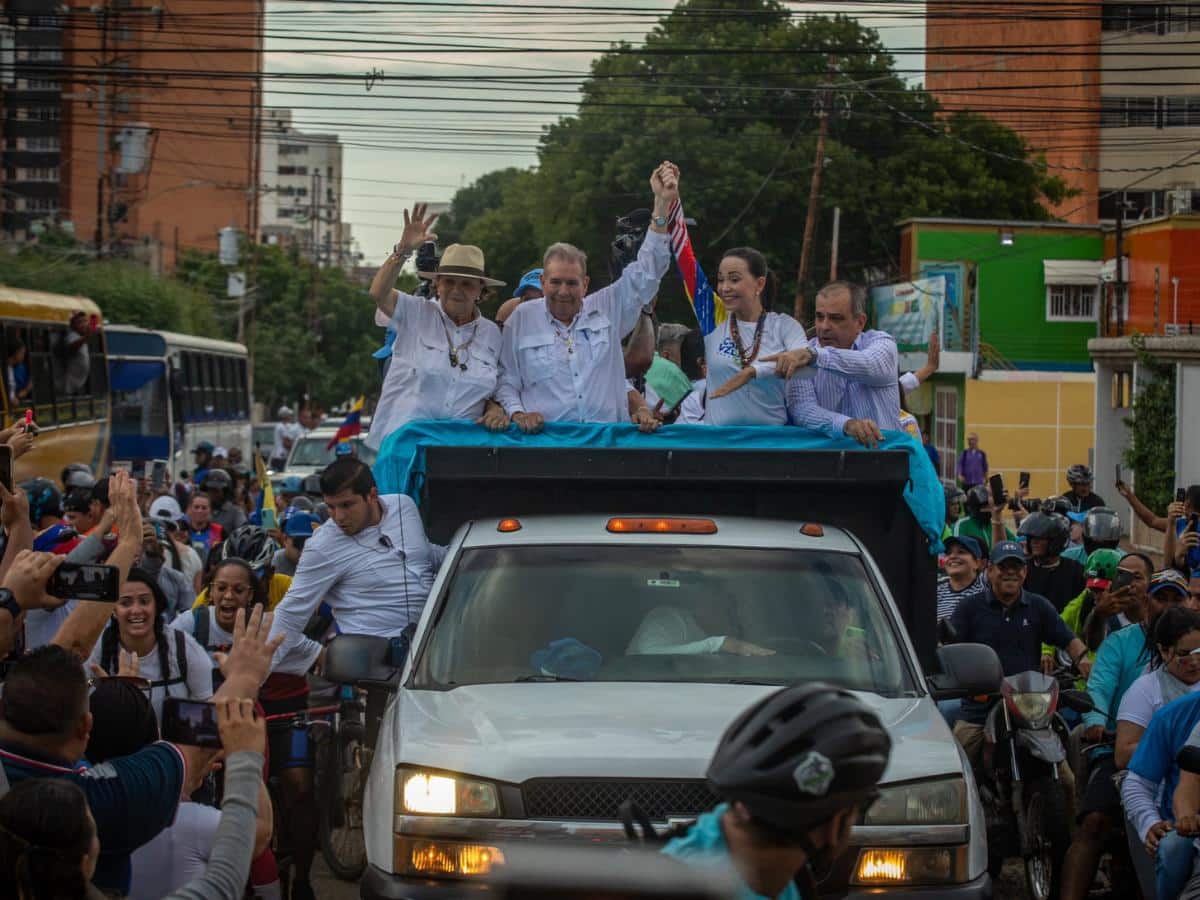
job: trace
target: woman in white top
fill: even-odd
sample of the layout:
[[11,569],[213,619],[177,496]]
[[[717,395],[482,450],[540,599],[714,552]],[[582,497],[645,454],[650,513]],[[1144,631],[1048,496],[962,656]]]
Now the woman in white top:
[[165,629],[166,597],[154,579],[145,571],[135,568],[129,572],[114,608],[113,617],[90,656],[89,664],[110,675],[119,674],[137,675],[150,681],[149,699],[160,722],[162,703],[167,696],[206,701],[213,695],[213,663],[207,652],[188,633]]
[[770,311],[777,289],[777,280],[759,251],[745,246],[726,251],[719,265],[716,290],[728,311],[728,318],[704,338],[708,392],[705,410],[705,422],[714,425],[786,425],[788,421],[785,387],[787,377],[811,377],[813,370],[802,363],[812,361],[804,328],[792,317]]
[[476,246],[455,244],[445,248],[436,271],[418,273],[434,282],[436,298],[431,299],[399,292],[393,288],[399,270],[411,253],[437,236],[429,231],[437,216],[425,217],[426,206],[418,203],[411,212],[404,211],[405,227],[399,243],[373,279],[371,295],[396,332],[392,355],[366,443],[376,450],[391,432],[415,419],[469,419],[501,430],[508,425],[504,414],[484,421],[485,406],[496,387],[501,339],[500,329],[478,311],[485,288],[505,283],[485,276],[483,252]]
[[1117,717],[1115,760],[1119,768],[1124,769],[1130,761],[1140,739],[1155,712],[1174,699],[1200,689],[1200,612],[1180,607],[1168,609],[1159,616],[1153,628],[1153,635],[1156,651],[1147,672],[1134,681],[1122,698]]

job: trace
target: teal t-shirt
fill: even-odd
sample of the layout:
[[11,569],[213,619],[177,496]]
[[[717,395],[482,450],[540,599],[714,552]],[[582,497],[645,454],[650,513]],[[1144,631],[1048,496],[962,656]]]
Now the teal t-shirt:
[[719,822],[729,805],[722,803],[709,812],[701,815],[685,835],[673,839],[664,847],[662,852],[689,863],[712,866],[728,871],[740,886],[737,896],[738,900],[803,900],[802,896],[794,883],[790,883],[776,898],[768,898],[754,892],[742,882],[729,857],[729,849]]

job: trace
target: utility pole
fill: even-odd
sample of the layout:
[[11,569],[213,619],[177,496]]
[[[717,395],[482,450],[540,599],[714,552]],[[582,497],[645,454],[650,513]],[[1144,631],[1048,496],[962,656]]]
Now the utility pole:
[[[815,155],[797,278],[797,286],[794,302],[793,316],[800,322],[804,322],[804,292],[809,273],[821,187],[832,100],[832,85],[826,82],[817,96],[817,112],[819,124]],[[834,72],[833,60],[829,60],[829,76]]]
[[838,261],[840,230],[840,207],[834,207],[834,213],[832,235],[831,257],[830,270],[830,281],[836,281],[838,277]]
[[97,120],[97,180],[95,240],[97,258],[102,258],[104,254],[104,189],[107,172],[107,158],[108,152],[106,127],[107,123],[107,37],[108,19],[107,2],[98,9],[100,29],[100,50],[98,62],[99,71],[96,92]]

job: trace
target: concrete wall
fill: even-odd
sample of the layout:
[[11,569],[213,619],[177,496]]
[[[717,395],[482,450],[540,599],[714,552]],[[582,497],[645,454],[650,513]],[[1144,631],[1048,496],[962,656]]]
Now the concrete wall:
[[1175,454],[1177,478],[1177,485],[1187,485],[1200,483],[1200,417],[1197,413],[1197,400],[1200,396],[1200,364],[1179,364],[1177,368],[1176,395],[1176,420],[1177,424]]
[[[967,379],[963,441],[971,431],[979,434],[981,448],[987,452],[991,471],[1003,474],[1006,485],[1016,485],[1019,471],[1031,472],[1031,497],[1044,497],[1063,493],[1067,488],[1064,471],[1070,464],[1090,462],[1095,422],[1093,403],[1096,392],[1095,379],[1090,374],[1043,372],[985,372],[979,380]],[[1107,483],[1103,476],[1097,480],[1097,491],[1108,500],[1113,491],[1103,489]]]

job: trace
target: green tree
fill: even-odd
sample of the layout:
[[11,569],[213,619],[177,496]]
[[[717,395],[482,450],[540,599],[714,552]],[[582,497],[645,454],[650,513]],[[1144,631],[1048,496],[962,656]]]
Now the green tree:
[[1130,433],[1130,444],[1124,453],[1124,463],[1134,471],[1138,495],[1149,508],[1163,514],[1172,499],[1176,476],[1174,455],[1176,424],[1176,389],[1175,366],[1157,359],[1145,350],[1145,336],[1136,333],[1131,340],[1141,369],[1143,381],[1133,402],[1132,415],[1123,420]]
[[[590,254],[593,284],[607,283],[607,250],[616,217],[650,204],[649,173],[665,157],[681,165],[684,208],[698,222],[691,232],[703,265],[711,275],[723,249],[745,243],[761,249],[781,277],[784,307],[791,307],[819,123],[813,104],[826,84],[835,85],[811,280],[806,292],[827,278],[832,208],[841,207],[841,273],[868,281],[899,273],[896,220],[915,215],[1048,219],[1042,200],[1060,201],[1066,190],[1011,130],[970,112],[941,117],[933,97],[896,76],[894,61],[874,31],[843,15],[795,18],[775,0],[684,0],[649,33],[640,48],[621,45],[594,61],[577,113],[549,127],[541,141],[537,168],[525,173],[491,173],[454,197],[455,223],[464,238],[483,247],[492,269],[508,280],[553,240],[571,240]],[[661,301],[667,318],[687,319],[679,289],[668,281]]]

